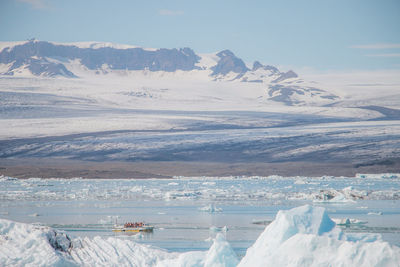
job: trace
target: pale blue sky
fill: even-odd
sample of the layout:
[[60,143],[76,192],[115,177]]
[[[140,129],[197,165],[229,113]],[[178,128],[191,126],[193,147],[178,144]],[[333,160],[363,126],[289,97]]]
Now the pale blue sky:
[[248,63],[258,60],[266,64],[289,66],[293,68],[310,68],[318,70],[391,69],[400,69],[400,0],[316,0],[234,1],[216,0],[212,1],[176,0],[162,1],[92,0],[0,0],[0,41],[25,40],[34,37],[40,40],[64,42],[81,41],[103,41],[136,45],[147,47],[191,47],[198,53],[206,53],[229,49]]

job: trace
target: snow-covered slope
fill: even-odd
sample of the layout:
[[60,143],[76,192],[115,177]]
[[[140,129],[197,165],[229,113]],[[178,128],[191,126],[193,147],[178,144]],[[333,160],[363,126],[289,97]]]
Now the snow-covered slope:
[[336,95],[329,93],[306,82],[293,71],[281,72],[275,67],[262,64],[256,61],[251,69],[239,58],[230,51],[226,50],[213,54],[197,54],[189,48],[173,49],[149,49],[126,45],[120,45],[108,43],[93,42],[73,43],[56,43],[32,40],[24,42],[6,42],[0,44],[0,74],[17,77],[56,77],[78,78],[108,76],[112,73],[121,76],[130,77],[130,83],[136,83],[139,76],[150,76],[154,80],[164,82],[164,76],[170,78],[174,85],[178,85],[182,80],[189,79],[195,83],[200,81],[212,87],[214,82],[220,86],[222,82],[224,87],[240,87],[244,92],[249,87],[256,87],[263,92],[257,97],[266,100],[270,100],[288,105],[315,105],[319,106],[331,103],[339,99]]
[[229,267],[238,266],[250,267],[263,266],[400,266],[400,248],[391,245],[381,240],[380,236],[375,234],[344,234],[329,217],[323,208],[306,205],[287,211],[280,211],[273,222],[263,232],[253,246],[248,249],[244,258],[239,262],[230,245],[221,234],[218,234],[209,250],[204,252],[196,251],[181,253],[173,253],[151,246],[139,244],[132,240],[113,237],[73,238],[64,233],[45,227],[19,223],[3,219],[0,220],[0,265],[5,266],[170,266],[178,267],[183,266]]

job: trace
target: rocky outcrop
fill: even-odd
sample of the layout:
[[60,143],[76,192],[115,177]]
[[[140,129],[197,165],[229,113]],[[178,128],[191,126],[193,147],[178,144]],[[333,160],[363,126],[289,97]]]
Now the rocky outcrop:
[[103,65],[107,65],[110,69],[121,70],[139,70],[162,71],[173,72],[177,70],[182,70],[187,71],[197,69],[195,65],[200,58],[190,48],[147,50],[140,48],[117,49],[111,47],[95,48],[81,48],[71,45],[58,45],[48,42],[32,40],[20,45],[3,49],[0,53],[0,63],[8,64],[12,64],[7,73],[12,75],[16,69],[25,66],[35,75],[55,76],[59,75],[69,77],[74,77],[74,74],[66,69],[62,63],[52,63],[47,59],[54,59],[60,61],[66,61],[78,59],[85,67],[91,70],[101,69]]
[[213,71],[212,76],[222,75],[226,75],[230,72],[238,73],[239,74],[247,72],[249,70],[241,59],[237,57],[229,50],[224,50],[218,53],[217,54],[217,55],[220,59],[217,64],[217,65],[211,68]]

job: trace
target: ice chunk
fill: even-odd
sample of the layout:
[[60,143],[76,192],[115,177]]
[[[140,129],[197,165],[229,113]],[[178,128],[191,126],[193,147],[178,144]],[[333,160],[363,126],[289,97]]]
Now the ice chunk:
[[138,244],[130,240],[123,240],[116,238],[112,238],[104,239],[99,237],[89,238],[78,238],[72,239],[64,233],[47,227],[37,226],[0,219],[0,266],[155,266],[157,262],[165,259],[178,257],[177,253],[169,253],[161,249],[150,247],[152,246]]
[[212,186],[216,185],[216,182],[203,182],[202,185],[208,185]]
[[0,175],[0,182],[7,181],[14,181],[18,180],[17,178],[5,176],[4,175]]
[[219,208],[212,204],[209,204],[209,205],[199,208],[200,212],[201,211],[212,213],[217,212],[222,212],[222,208]]
[[299,180],[295,180],[294,184],[303,185],[301,184],[306,184],[307,182],[306,181],[302,179],[297,179]]
[[227,242],[222,234],[217,234],[216,238],[213,240],[213,244],[207,252],[188,252],[180,254],[177,258],[172,258],[164,260],[158,263],[156,267],[180,267],[178,266],[187,267],[191,266],[194,267],[235,267],[239,262],[235,253],[228,242]]
[[13,222],[8,220],[0,219],[0,266],[23,266],[27,265],[32,266],[74,266],[74,265],[69,256],[64,252],[69,250],[71,244],[66,235],[52,230],[48,228]]
[[400,248],[392,246],[376,238],[372,239],[355,238],[352,236],[347,237],[335,224],[326,213],[324,208],[306,205],[286,211],[279,211],[275,219],[264,231],[257,240],[247,251],[245,256],[238,265],[240,267],[250,266],[254,267],[261,266],[398,266],[400,262]]
[[215,232],[213,233],[217,232],[221,232],[226,233],[228,231],[228,227],[227,226],[221,227],[211,226],[210,228],[210,232]]
[[206,253],[207,252],[199,251],[192,251],[194,252],[189,252],[183,253],[179,255],[175,258],[166,259],[159,262],[156,266],[157,267],[200,267],[204,266],[204,260]]
[[346,197],[344,194],[339,193],[339,194],[335,196],[335,197],[330,200],[329,201],[329,202],[336,203],[341,203],[352,202],[354,203],[355,201]]
[[384,213],[380,212],[368,212],[367,215],[381,215]]
[[[199,266],[232,267],[237,265],[238,261],[237,257],[230,245],[221,234],[217,234],[212,245],[208,251],[194,251],[183,253],[171,253],[162,249],[143,244],[139,244],[131,240],[115,238],[116,237],[103,238],[97,236],[93,238],[71,238],[65,233],[46,227],[14,222],[0,218],[0,266],[117,266],[148,266],[152,267],[173,266]],[[140,233],[137,238],[141,237]]]
[[49,230],[47,233],[47,237],[50,245],[56,250],[58,250],[64,252],[68,252],[72,247],[72,243],[70,238],[67,234],[57,231],[53,230]]
[[232,267],[237,266],[238,262],[239,262],[235,253],[228,242],[225,239],[223,235],[219,233],[214,240],[214,242],[207,253],[204,265],[204,267]]
[[114,224],[118,221],[119,217],[120,216],[114,216],[110,215],[108,216],[104,219],[101,219],[97,222],[100,224],[111,224],[115,223]]
[[338,225],[343,226],[360,225],[367,224],[367,221],[357,219],[347,218],[343,218],[341,219],[331,219]]
[[361,174],[357,173],[356,176],[356,178],[361,178],[374,179],[378,178],[387,179],[393,179],[400,178],[400,174],[398,173],[391,173],[373,174]]
[[351,194],[351,189],[347,188],[346,188],[341,192],[340,192],[336,190],[320,190],[320,193],[314,197],[314,202],[333,203],[345,203],[352,202],[350,203],[356,202],[352,199],[358,199],[357,195],[353,194]]

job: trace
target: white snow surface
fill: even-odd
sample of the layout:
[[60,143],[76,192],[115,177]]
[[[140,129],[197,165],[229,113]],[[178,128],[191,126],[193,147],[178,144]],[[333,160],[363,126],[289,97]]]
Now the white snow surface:
[[133,240],[115,237],[73,238],[59,231],[46,227],[15,222],[3,219],[0,220],[0,266],[7,266],[205,266],[209,267],[236,266],[370,266],[400,266],[400,248],[392,246],[378,238],[369,238],[365,236],[351,236],[342,232],[328,216],[324,208],[307,205],[285,211],[279,211],[274,221],[262,233],[240,262],[229,244],[221,234],[217,235],[208,251],[193,251],[182,253],[172,253],[159,248],[137,243]]

